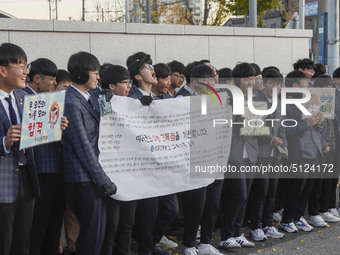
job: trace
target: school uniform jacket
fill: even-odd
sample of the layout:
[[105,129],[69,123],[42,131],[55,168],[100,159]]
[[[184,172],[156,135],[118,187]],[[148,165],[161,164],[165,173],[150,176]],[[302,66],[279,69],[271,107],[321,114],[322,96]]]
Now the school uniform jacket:
[[[11,124],[4,107],[0,100],[0,139],[1,143],[0,150],[0,203],[13,203],[16,199],[18,194],[19,180],[19,173],[18,158],[18,150],[17,145],[11,146],[10,151],[7,155],[3,147],[3,139],[6,135],[8,130],[11,126]],[[26,165],[30,175],[35,195],[38,196],[40,195],[39,183],[37,177],[36,166],[34,161],[33,148],[25,149],[25,153],[27,161],[27,165]],[[27,93],[20,89],[13,91],[14,95],[21,119],[23,110],[24,96]]]

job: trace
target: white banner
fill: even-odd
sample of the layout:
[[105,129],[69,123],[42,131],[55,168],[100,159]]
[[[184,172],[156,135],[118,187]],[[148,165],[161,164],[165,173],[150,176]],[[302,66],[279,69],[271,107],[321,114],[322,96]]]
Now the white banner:
[[[139,100],[118,96],[114,96],[111,101],[112,111],[101,117],[100,129],[98,146],[100,151],[99,160],[104,170],[119,189],[113,197],[118,200],[127,201],[165,195],[207,186],[217,178],[223,178],[223,173],[217,175],[192,175],[189,169],[195,170],[198,163],[201,169],[202,164],[222,164],[226,165],[228,160],[231,141],[231,128],[226,125],[213,128],[213,118],[231,118],[231,106],[226,104],[222,107],[208,102],[208,115],[201,115],[200,101],[202,97],[188,97],[153,101],[150,106],[142,106]],[[226,96],[222,98],[226,103]]]

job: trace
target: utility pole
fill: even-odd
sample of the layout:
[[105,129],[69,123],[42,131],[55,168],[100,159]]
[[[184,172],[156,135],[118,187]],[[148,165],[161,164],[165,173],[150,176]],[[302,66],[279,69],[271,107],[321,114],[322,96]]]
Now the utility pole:
[[299,29],[304,29],[305,27],[305,0],[299,0]]
[[331,75],[335,69],[339,66],[339,12],[339,0],[328,0],[328,42],[327,40],[328,46],[328,73]]
[[55,0],[55,6],[56,16],[56,20],[58,20],[58,1],[61,1],[59,0]]
[[151,23],[151,5],[150,0],[146,0],[146,23]]
[[125,19],[126,23],[129,23],[129,0],[125,0]]
[[82,0],[82,16],[81,20],[84,21],[85,21],[85,0]]
[[249,0],[249,15],[250,27],[257,27],[257,0]]
[[48,0],[49,4],[49,19],[51,20],[52,19],[51,16],[51,0]]

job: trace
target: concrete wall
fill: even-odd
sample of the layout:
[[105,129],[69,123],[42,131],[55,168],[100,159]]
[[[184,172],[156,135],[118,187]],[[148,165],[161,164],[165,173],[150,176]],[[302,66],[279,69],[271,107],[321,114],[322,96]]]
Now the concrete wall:
[[135,52],[142,51],[149,53],[152,57],[154,63],[171,61],[175,59],[186,64],[195,60],[210,59],[217,68],[229,67],[233,68],[237,62],[254,62],[263,67],[276,64],[284,74],[292,70],[292,64],[299,58],[308,57],[309,45],[309,39],[312,35],[312,31],[308,30],[267,29],[253,28],[170,25],[112,23],[65,21],[28,20],[14,19],[0,19],[0,43],[9,42],[19,45],[25,50],[30,62],[39,57],[49,58],[57,64],[59,68],[66,68],[69,56],[78,51],[87,51],[97,56],[101,63],[106,62],[124,65],[127,57]]

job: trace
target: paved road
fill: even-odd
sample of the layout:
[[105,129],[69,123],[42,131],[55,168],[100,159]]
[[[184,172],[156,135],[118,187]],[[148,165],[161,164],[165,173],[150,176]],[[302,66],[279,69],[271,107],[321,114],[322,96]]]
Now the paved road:
[[[280,240],[274,239],[269,239],[264,242],[255,242],[255,248],[244,248],[225,251],[220,251],[225,254],[242,255],[250,254],[271,255],[289,255],[293,254],[302,255],[312,255],[316,254],[321,255],[340,255],[340,223],[335,224],[330,224],[330,226],[326,228],[316,228],[311,232],[308,233],[301,231],[292,234],[286,233],[284,237]],[[180,244],[178,248],[174,249],[166,249],[173,255],[183,255],[184,246],[180,242],[183,233],[183,229],[179,229],[170,232],[170,238],[177,241]],[[219,229],[217,229],[213,238],[213,245],[217,247],[219,239]],[[242,231],[247,235],[248,231],[245,227]],[[135,250],[132,255],[138,255]]]

